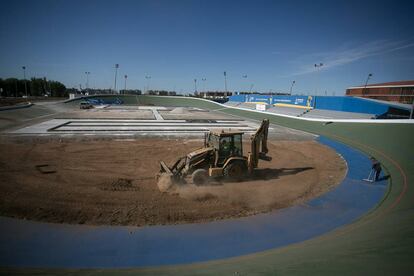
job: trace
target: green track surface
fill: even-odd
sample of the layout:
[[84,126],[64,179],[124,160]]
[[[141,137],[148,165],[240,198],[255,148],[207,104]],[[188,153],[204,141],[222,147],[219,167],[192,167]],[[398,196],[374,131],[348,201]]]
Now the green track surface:
[[327,124],[258,113],[227,108],[217,104],[192,98],[145,96],[123,96],[124,101],[129,104],[149,104],[165,106],[188,106],[208,109],[257,120],[269,118],[271,123],[322,135],[347,144],[377,158],[391,175],[389,191],[380,204],[373,210],[355,222],[313,239],[281,248],[250,255],[216,261],[186,265],[149,268],[135,268],[120,270],[72,270],[38,269],[2,269],[0,272],[5,273],[15,272],[25,274],[93,275],[98,273],[112,275],[128,274],[175,275],[324,275],[412,275],[414,271],[414,124],[336,123]]

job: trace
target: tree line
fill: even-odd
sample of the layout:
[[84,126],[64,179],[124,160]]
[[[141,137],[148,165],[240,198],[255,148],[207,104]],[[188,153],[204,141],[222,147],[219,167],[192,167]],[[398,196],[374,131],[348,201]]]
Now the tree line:
[[14,78],[0,79],[0,89],[2,97],[21,97],[26,95],[26,88],[27,90],[27,96],[39,96],[62,97],[67,97],[68,95],[65,85],[57,81],[50,80],[46,80],[46,78],[32,78],[28,80]]

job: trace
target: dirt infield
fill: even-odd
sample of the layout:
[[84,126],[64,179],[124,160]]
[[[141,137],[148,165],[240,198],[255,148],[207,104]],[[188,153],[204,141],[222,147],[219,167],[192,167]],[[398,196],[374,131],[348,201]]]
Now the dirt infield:
[[178,157],[202,145],[201,141],[180,139],[174,140],[149,139],[133,140],[79,140],[39,139],[31,142],[4,140],[0,141],[0,215],[41,221],[76,224],[109,225],[147,225],[188,223],[246,216],[281,208],[300,203],[326,192],[342,180],[346,172],[346,164],[334,151],[313,141],[275,141],[269,143],[270,155],[274,159],[270,162],[260,162],[259,168],[254,176],[245,182],[222,183],[201,187],[190,185],[182,186],[172,193],[159,193],[154,177],[159,169],[158,161],[163,160],[170,164]]

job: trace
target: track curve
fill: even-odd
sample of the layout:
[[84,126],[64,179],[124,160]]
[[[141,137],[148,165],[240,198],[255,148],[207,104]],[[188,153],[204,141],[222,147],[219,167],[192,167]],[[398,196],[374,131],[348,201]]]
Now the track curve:
[[[188,98],[183,99],[178,97],[174,99],[164,97],[142,96],[134,98],[141,103],[176,106],[184,105],[210,109],[258,120],[265,117],[269,117],[272,123],[323,135],[343,142],[376,157],[386,167],[390,174],[392,183],[386,197],[376,209],[369,212],[355,222],[324,235],[278,249],[273,249],[245,256],[191,265],[122,270],[104,270],[109,273],[172,274],[187,274],[202,273],[211,274],[224,273],[287,274],[291,275],[340,273],[347,274],[397,274],[408,274],[414,269],[414,265],[411,260],[414,255],[414,203],[412,199],[414,192],[412,188],[414,176],[414,163],[412,157],[414,153],[414,129],[412,124],[377,124],[335,123],[326,125],[316,122],[307,122],[291,118],[286,118],[275,115],[266,115],[255,112],[226,108],[214,103]],[[32,271],[56,274],[57,270],[32,270]],[[15,272],[16,270],[2,269],[1,272]],[[90,274],[95,271],[87,270],[82,272]],[[59,272],[66,274],[68,270]]]

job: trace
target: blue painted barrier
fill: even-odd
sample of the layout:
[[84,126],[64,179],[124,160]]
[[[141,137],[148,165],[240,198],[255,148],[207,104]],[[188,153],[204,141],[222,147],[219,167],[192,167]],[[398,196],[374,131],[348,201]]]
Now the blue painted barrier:
[[376,206],[383,197],[387,189],[387,181],[385,180],[372,184],[362,181],[370,171],[371,162],[366,155],[343,144],[321,137],[320,142],[335,149],[347,161],[348,171],[345,179],[341,184],[329,192],[304,204],[264,214],[243,218],[196,224],[139,227],[107,226],[86,226],[44,223],[0,217],[0,266],[21,267],[98,268],[152,266],[191,263],[238,256],[284,246],[306,240],[320,235],[346,224],[351,223]]
[[297,106],[308,107],[313,107],[314,105],[313,100],[315,99],[311,96],[269,96],[270,98],[271,104],[275,105],[276,104],[281,104]]
[[396,109],[400,109],[406,112],[410,110],[395,105],[378,102],[373,101],[361,98],[337,96],[304,96],[264,95],[253,94],[249,95],[235,95],[230,97],[228,101],[239,102],[262,102],[273,105],[283,105],[295,107],[313,107],[314,109],[318,109],[338,111],[359,113],[372,114],[379,116],[386,114],[390,109],[392,107]]
[[308,107],[313,107],[313,96],[280,96],[266,95],[252,94],[247,95],[234,95],[229,98],[229,101],[241,102],[260,103],[265,103],[271,105],[280,105]]
[[359,113],[374,114],[378,116],[382,115],[388,112],[390,106],[387,104],[376,102],[360,98],[346,97],[324,96],[318,96],[315,100],[315,108],[320,109],[338,111],[350,112]]

